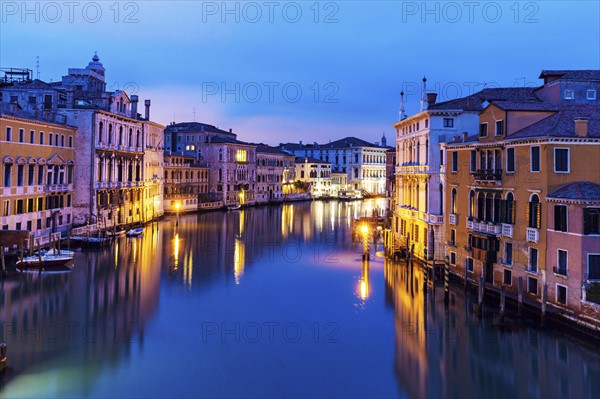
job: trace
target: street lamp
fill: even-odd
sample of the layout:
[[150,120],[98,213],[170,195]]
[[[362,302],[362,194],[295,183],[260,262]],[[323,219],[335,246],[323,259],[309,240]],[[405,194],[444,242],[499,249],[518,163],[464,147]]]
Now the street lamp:
[[363,236],[363,260],[369,260],[370,256],[369,252],[370,248],[369,249],[370,245],[369,228],[366,223],[361,226],[361,232]]
[[176,227],[180,226],[179,225],[179,213],[181,205],[181,204],[179,201],[175,203],[176,213]]

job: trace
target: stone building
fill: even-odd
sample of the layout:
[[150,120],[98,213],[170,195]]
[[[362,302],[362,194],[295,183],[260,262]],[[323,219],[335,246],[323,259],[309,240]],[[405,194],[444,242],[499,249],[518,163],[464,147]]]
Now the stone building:
[[295,177],[295,157],[288,153],[282,151],[277,148],[262,144],[258,144],[256,148],[256,186],[255,197],[257,205],[272,202],[283,202],[285,191],[290,192],[289,187],[284,190],[285,186],[289,186],[293,184]]
[[170,154],[168,151],[164,156],[164,208],[166,212],[174,213],[179,211],[184,212],[196,211],[200,202],[200,195],[208,191],[208,168],[198,163],[195,157],[182,155]]
[[308,157],[295,157],[296,176],[296,180],[310,184],[310,192],[313,198],[331,197],[332,193],[332,183],[331,164],[325,161],[319,159]]

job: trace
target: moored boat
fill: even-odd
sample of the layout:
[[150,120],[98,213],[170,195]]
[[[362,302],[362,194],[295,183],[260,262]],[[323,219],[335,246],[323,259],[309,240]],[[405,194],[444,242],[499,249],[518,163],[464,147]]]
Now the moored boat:
[[44,270],[63,271],[69,270],[73,267],[66,264],[73,260],[74,255],[74,251],[63,250],[60,251],[53,249],[44,253],[39,253],[35,255],[24,257],[15,263],[18,271],[33,270]]
[[132,229],[127,231],[126,234],[128,236],[132,237],[139,236],[143,234],[144,228],[140,227],[138,228]]

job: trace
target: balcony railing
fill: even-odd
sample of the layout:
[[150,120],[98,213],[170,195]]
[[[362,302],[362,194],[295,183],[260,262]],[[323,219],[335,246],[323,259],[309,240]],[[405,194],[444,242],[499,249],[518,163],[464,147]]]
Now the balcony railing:
[[444,222],[444,217],[439,215],[429,215],[429,223],[434,224],[443,224]]
[[501,234],[501,225],[495,222],[489,221],[481,221],[469,220],[467,217],[467,222],[466,224],[467,228],[476,231],[493,234]]
[[469,217],[467,217],[466,221],[466,225],[467,229],[473,229],[473,220]]
[[457,215],[452,213],[449,216],[449,224],[454,225],[458,224],[457,223]]
[[67,184],[54,184],[50,185],[47,185],[46,188],[46,192],[52,192],[69,191],[69,185]]
[[512,238],[513,236],[513,226],[509,224],[502,224],[502,236]]
[[567,271],[566,267],[554,266],[553,268],[553,272],[558,275],[560,275],[566,277],[567,275]]
[[526,237],[527,241],[533,242],[537,243],[539,239],[539,233],[538,229],[528,227],[526,230]]
[[481,170],[476,170],[471,172],[474,176],[475,180],[486,181],[501,181],[502,170],[500,169],[479,169]]

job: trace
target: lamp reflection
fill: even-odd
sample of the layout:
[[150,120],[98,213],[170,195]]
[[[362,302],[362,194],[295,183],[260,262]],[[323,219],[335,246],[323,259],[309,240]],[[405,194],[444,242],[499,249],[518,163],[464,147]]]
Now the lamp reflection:
[[234,279],[236,285],[240,284],[240,279],[242,275],[243,277],[245,265],[245,247],[243,241],[239,238],[236,237],[234,247]]
[[369,262],[363,260],[362,265],[362,276],[359,281],[358,288],[358,295],[363,301],[368,299],[370,295],[370,269]]
[[173,252],[174,250],[173,257],[174,259],[173,270],[177,272],[179,264],[179,260],[180,240],[179,233],[176,233],[174,238],[173,239]]

